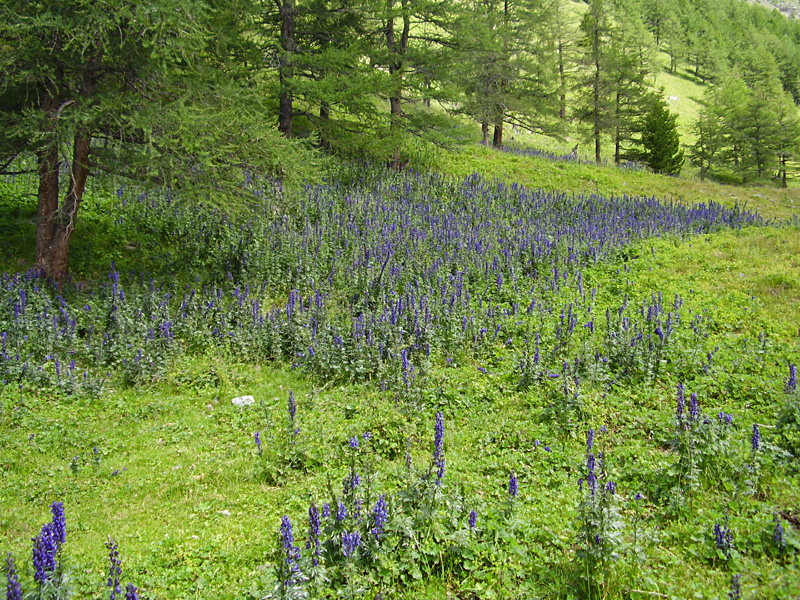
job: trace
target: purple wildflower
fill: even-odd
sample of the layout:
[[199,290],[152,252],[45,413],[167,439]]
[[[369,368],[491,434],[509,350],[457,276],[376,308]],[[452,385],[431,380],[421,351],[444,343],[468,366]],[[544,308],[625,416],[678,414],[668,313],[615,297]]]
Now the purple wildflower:
[[344,556],[348,558],[354,555],[354,554],[361,543],[361,535],[357,530],[350,533],[344,532],[342,534],[342,549]]
[[773,542],[780,552],[782,553],[786,546],[786,541],[784,535],[784,529],[779,516],[777,513],[773,515],[773,519],[775,524],[773,531]]
[[6,559],[6,567],[7,589],[6,596],[7,600],[22,600],[22,592],[16,571],[13,556],[9,553]]
[[284,562],[285,566],[284,576],[286,577],[282,582],[284,587],[288,588],[294,585],[296,576],[299,571],[298,561],[300,557],[300,551],[294,544],[294,539],[291,521],[287,515],[282,516],[281,531],[281,537],[282,545],[285,556]]
[[595,432],[593,428],[588,429],[587,440],[587,452],[591,452],[592,448],[593,448],[594,442]]
[[319,538],[320,532],[320,515],[316,505],[312,503],[308,510],[309,524],[309,537],[306,543],[306,549],[310,549],[313,547],[314,553],[312,560],[314,567],[318,566],[318,558],[320,554],[320,542]]
[[121,593],[121,588],[119,583],[119,579],[121,574],[121,562],[119,555],[117,542],[111,538],[109,538],[106,545],[109,551],[109,574],[107,583],[107,587],[110,589],[109,600],[115,600],[117,594]]
[[796,392],[797,388],[797,370],[795,364],[789,364],[789,378],[786,384],[786,391],[790,393]]
[[721,550],[728,554],[733,544],[733,536],[730,530],[726,524],[715,523],[714,530],[716,548]]
[[66,542],[66,526],[63,503],[56,501],[51,506],[53,532],[56,542],[59,547]]
[[757,423],[754,423],[752,432],[751,445],[753,453],[756,453],[760,448],[760,443],[761,437],[759,428]]
[[262,453],[262,443],[259,430],[254,433],[254,439],[258,452],[259,455],[263,454]]
[[729,600],[741,600],[741,581],[740,583],[741,575],[739,574],[734,574],[731,578],[731,588],[728,595]]
[[125,600],[139,600],[138,592],[138,588],[129,582],[126,587]]
[[699,421],[700,413],[699,403],[698,398],[696,393],[692,393],[690,399],[689,412],[691,421],[695,422]]
[[679,382],[677,390],[677,401],[676,416],[679,422],[683,421],[683,417],[685,408],[685,393],[683,384]]
[[371,532],[373,536],[376,540],[379,540],[389,516],[387,503],[385,495],[380,495],[373,510],[374,526]]
[[53,530],[52,523],[46,523],[42,528],[38,536],[33,539],[33,555],[34,577],[35,581],[42,583],[48,579],[50,575],[56,570],[57,561],[58,545]]
[[441,485],[445,469],[444,444],[444,421],[442,412],[438,411],[436,414],[434,444],[434,453],[433,455],[434,463],[437,469],[437,484]]
[[516,475],[513,470],[510,474],[509,480],[508,493],[510,498],[515,498],[518,494],[518,480]]
[[288,410],[291,422],[294,423],[297,408],[297,404],[294,395],[290,390],[288,400]]
[[470,529],[474,529],[476,528],[477,520],[477,512],[473,509],[470,513],[468,522]]

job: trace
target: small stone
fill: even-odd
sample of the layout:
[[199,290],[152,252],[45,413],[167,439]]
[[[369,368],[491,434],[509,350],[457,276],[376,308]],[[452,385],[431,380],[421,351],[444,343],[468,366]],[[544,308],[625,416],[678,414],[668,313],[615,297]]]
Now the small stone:
[[229,517],[231,514],[229,510],[225,509],[226,510],[218,511],[218,514],[223,515],[221,516]]
[[249,406],[255,403],[254,397],[250,395],[246,395],[244,396],[236,397],[231,400],[232,404],[239,407]]

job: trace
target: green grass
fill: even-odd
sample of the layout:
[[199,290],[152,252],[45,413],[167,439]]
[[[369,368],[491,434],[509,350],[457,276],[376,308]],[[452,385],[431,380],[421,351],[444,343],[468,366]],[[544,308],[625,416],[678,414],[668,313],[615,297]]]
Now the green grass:
[[[280,517],[292,515],[298,539],[304,539],[302,519],[310,501],[328,498],[327,485],[338,487],[346,472],[346,440],[365,431],[373,432],[378,453],[374,459],[382,490],[396,491],[404,482],[404,453],[408,447],[418,468],[425,468],[430,456],[434,409],[446,412],[447,490],[462,489],[480,513],[504,500],[509,471],[516,470],[521,482],[517,512],[529,554],[514,559],[524,566],[521,579],[507,573],[505,564],[496,565],[476,597],[575,598],[575,511],[580,498],[576,482],[584,473],[585,429],[607,424],[606,450],[612,475],[625,499],[644,492],[642,532],[648,541],[641,570],[628,552],[615,566],[610,597],[726,598],[731,574],[714,556],[710,530],[728,509],[741,553],[731,571],[743,574],[744,598],[785,598],[800,589],[798,563],[786,567],[766,554],[773,510],[800,514],[800,486],[797,463],[768,463],[760,496],[732,498],[731,489],[709,481],[682,518],[664,519],[654,497],[674,456],[669,449],[677,380],[584,388],[585,416],[570,430],[546,417],[559,385],[548,381],[523,391],[509,365],[518,349],[496,344],[479,357],[437,363],[420,405],[408,406],[370,384],[328,386],[279,364],[239,364],[235,351],[179,359],[163,379],[132,389],[111,380],[110,389],[98,399],[62,397],[46,391],[19,393],[7,387],[0,394],[0,550],[13,552],[22,566],[30,560],[30,541],[49,517],[48,505],[56,499],[65,503],[69,535],[63,554],[73,576],[76,598],[102,597],[108,568],[104,544],[110,534],[119,542],[124,579],[162,600],[262,598],[271,585]],[[726,368],[691,383],[707,414],[725,411],[734,414],[736,447],[747,447],[752,422],[761,422],[767,440],[779,411],[786,362],[800,362],[800,237],[796,225],[731,231],[681,240],[672,238],[646,241],[610,263],[600,263],[585,271],[586,286],[597,286],[601,306],[619,306],[627,293],[633,303],[661,291],[667,300],[678,293],[695,313],[711,315],[713,327],[700,355],[720,345],[716,361]],[[460,176],[477,172],[534,187],[585,192],[647,194],[694,202],[746,203],[771,219],[786,219],[798,214],[800,191],[731,187],[596,166],[534,159],[477,147],[441,155],[441,170]],[[113,193],[100,189],[88,200],[77,231],[73,256],[80,272],[90,278],[114,258],[133,268],[144,263],[148,239],[137,239],[136,251],[127,250],[113,223]],[[0,208],[5,268],[24,268],[32,264],[33,203],[6,186]],[[298,396],[299,443],[307,457],[307,469],[266,474],[253,442],[253,431],[262,431],[271,461],[281,447],[288,390]],[[393,598],[471,597],[450,574],[396,587]],[[757,371],[757,349],[742,350],[745,339],[753,340],[768,333],[769,364]],[[258,404],[241,410],[231,404],[231,397],[254,395]],[[789,532],[795,548],[800,548],[800,535]],[[624,516],[629,524],[634,514],[627,503]]]
[[766,218],[779,220],[790,219],[800,211],[800,188],[783,189],[764,186],[731,186],[659,175],[644,171],[637,171],[563,161],[554,161],[502,152],[481,146],[473,146],[457,152],[442,152],[439,164],[442,171],[458,176],[465,176],[475,172],[507,181],[519,182],[529,187],[576,192],[611,194],[646,195],[694,203],[713,201],[726,206],[740,205],[756,210]]
[[[368,429],[386,445],[376,461],[383,488],[399,485],[406,439],[420,468],[429,457],[432,413],[407,412],[370,386],[325,388],[277,366],[238,365],[232,355],[195,357],[175,364],[166,379],[141,389],[113,389],[98,400],[58,398],[47,394],[4,394],[0,408],[0,544],[20,557],[29,556],[31,539],[48,516],[47,507],[55,498],[65,501],[69,539],[64,550],[80,597],[101,596],[107,567],[103,545],[109,534],[119,542],[124,576],[146,590],[150,598],[260,598],[271,577],[270,557],[282,513],[300,519],[310,499],[324,497],[328,479],[336,486],[345,472],[344,448],[348,438]],[[497,347],[485,362],[464,364],[437,371],[431,393],[447,415],[448,482],[461,482],[477,506],[503,499],[508,472],[515,468],[520,478],[519,518],[525,522],[540,568],[527,575],[537,596],[560,598],[570,576],[574,518],[584,441],[581,436],[563,435],[541,416],[549,400],[547,387],[522,392],[500,369],[505,350]],[[626,292],[633,300],[657,291],[682,294],[691,306],[710,308],[717,326],[711,345],[768,332],[789,357],[800,354],[796,329],[800,326],[800,239],[795,229],[749,229],[680,241],[668,239],[645,243],[623,263],[596,266],[586,277],[612,303]],[[674,405],[674,385],[619,386],[606,397],[591,389],[585,398],[592,417],[582,427],[609,425],[606,451],[621,493],[630,498],[639,490],[649,497],[668,454],[664,446]],[[659,538],[647,548],[647,574],[630,597],[717,597],[725,595],[731,574],[709,563],[709,530],[731,502],[728,490],[711,486],[697,499],[690,517],[656,524],[657,507],[645,502],[645,532]],[[252,439],[253,432],[282,417],[289,388],[298,396],[300,443],[323,462],[304,472],[290,473],[278,487],[264,482]],[[764,497],[734,503],[732,523],[740,544],[753,546],[770,527],[772,509],[800,512],[800,488],[796,476],[779,469],[767,473]],[[753,378],[725,394],[721,381],[711,377],[696,384],[705,412],[728,411],[736,415],[738,444],[747,444],[749,423],[774,421],[775,406],[758,402],[767,397],[747,388],[765,383]],[[780,598],[800,587],[800,573],[752,552],[739,558],[735,571],[742,572],[745,597]],[[442,598],[453,583],[434,579],[396,594],[404,598]],[[252,394],[265,405],[242,409],[232,406],[231,397]],[[511,589],[497,581],[496,597],[512,597]],[[534,438],[552,446],[552,454],[532,446]],[[623,577],[631,567],[623,561],[616,575]],[[487,367],[486,375],[475,371],[480,363]],[[615,272],[626,266],[624,282]],[[97,445],[100,458],[94,461],[92,447]]]
[[658,69],[654,75],[655,89],[664,88],[663,96],[669,107],[670,111],[678,115],[677,121],[679,134],[683,145],[688,147],[695,141],[695,137],[691,130],[698,118],[703,106],[705,94],[708,88],[685,67],[680,67],[674,74],[668,71],[669,57],[664,53],[660,53],[656,62]]

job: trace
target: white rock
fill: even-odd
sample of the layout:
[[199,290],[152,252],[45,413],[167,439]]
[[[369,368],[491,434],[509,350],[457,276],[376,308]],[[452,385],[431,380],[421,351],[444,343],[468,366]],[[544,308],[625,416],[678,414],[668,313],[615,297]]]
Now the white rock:
[[255,403],[254,397],[250,395],[245,395],[247,396],[242,396],[233,398],[231,402],[238,407],[242,407],[251,405]]
[[680,99],[676,96],[670,96],[669,99],[670,101],[675,102],[679,100]]

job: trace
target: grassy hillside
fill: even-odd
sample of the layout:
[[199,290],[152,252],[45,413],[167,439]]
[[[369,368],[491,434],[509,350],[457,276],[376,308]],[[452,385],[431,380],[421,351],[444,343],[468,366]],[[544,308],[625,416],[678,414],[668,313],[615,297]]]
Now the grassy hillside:
[[[441,168],[467,180],[388,172],[362,165],[343,167],[325,186],[279,197],[271,188],[256,191],[263,206],[254,219],[231,223],[214,211],[160,197],[96,192],[94,208],[81,222],[75,248],[82,281],[58,291],[31,277],[5,275],[0,300],[3,382],[0,394],[0,545],[14,554],[24,589],[36,589],[29,557],[52,501],[64,501],[68,537],[60,553],[76,599],[108,596],[107,535],[118,541],[123,583],[133,582],[147,598],[381,597],[386,598],[725,598],[737,574],[745,597],[784,599],[800,589],[799,470],[800,397],[789,387],[789,365],[800,363],[800,237],[797,226],[768,226],[739,214],[684,208],[683,203],[742,200],[776,220],[797,214],[794,190],[745,189],[688,182],[641,172],[540,159],[478,148],[441,157]],[[529,193],[471,175],[475,172],[543,188],[585,192],[644,193],[683,199],[675,206]],[[32,204],[8,186],[0,224],[9,234],[30,226]],[[28,266],[21,235],[2,236],[8,268]],[[332,516],[321,518],[321,553],[316,557],[309,505],[322,511],[329,502]],[[387,500],[388,519],[375,534],[379,494]],[[348,557],[343,540],[358,531],[362,544]],[[443,413],[443,444],[436,446],[436,412]],[[295,525],[290,543],[280,525],[284,515]],[[237,407],[231,399],[252,394],[252,406]],[[753,451],[753,424],[760,425],[761,445]],[[685,405],[678,403],[677,384],[685,385]]]
[[654,174],[645,171],[577,163],[570,161],[556,161],[498,151],[480,146],[476,146],[463,151],[443,154],[440,163],[442,171],[460,176],[466,176],[474,172],[508,181],[515,181],[531,187],[578,192],[597,192],[605,194],[651,195],[661,198],[665,197],[692,203],[713,201],[729,207],[737,205],[754,209],[768,219],[790,219],[800,211],[800,188],[781,189],[772,187],[754,187],[731,186]]

